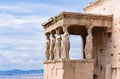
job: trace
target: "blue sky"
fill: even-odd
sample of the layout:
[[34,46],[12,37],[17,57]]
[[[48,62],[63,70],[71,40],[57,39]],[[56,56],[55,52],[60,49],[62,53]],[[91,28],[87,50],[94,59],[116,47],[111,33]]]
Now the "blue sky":
[[[44,54],[45,48],[44,50],[45,44],[45,40],[43,27],[41,26],[41,22],[42,23],[48,19],[49,17],[54,16],[63,11],[82,12],[83,12],[82,9],[83,8],[91,2],[96,1],[94,0],[0,0],[0,70],[20,69],[26,70],[35,69],[41,69],[43,68]],[[72,38],[70,39],[72,43],[73,43],[71,47],[72,47],[71,52],[71,58],[74,58],[78,56],[80,51],[80,44],[78,43],[77,42],[80,42],[80,38],[71,36]],[[72,42],[76,41],[76,45]]]

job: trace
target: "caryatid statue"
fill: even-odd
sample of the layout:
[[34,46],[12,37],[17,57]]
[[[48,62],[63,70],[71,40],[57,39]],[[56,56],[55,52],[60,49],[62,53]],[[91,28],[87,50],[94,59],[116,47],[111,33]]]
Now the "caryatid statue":
[[56,41],[54,50],[55,54],[55,59],[60,59],[61,57],[61,38],[60,29],[58,27],[56,30]]
[[50,57],[49,53],[50,47],[50,34],[48,34],[50,33],[46,34],[46,48],[45,52],[46,60],[49,60],[49,55]]
[[61,50],[61,58],[64,58],[69,59],[70,44],[69,39],[68,27],[63,27],[63,31],[64,33],[62,37]]
[[92,30],[93,26],[89,26],[88,28],[87,26],[87,31],[88,35],[86,37],[85,52],[85,55],[86,59],[92,59],[93,47],[93,41]]
[[51,38],[50,45],[50,59],[53,60],[54,58],[55,50],[54,52],[55,47],[55,43],[56,41],[54,32],[52,30],[51,34]]

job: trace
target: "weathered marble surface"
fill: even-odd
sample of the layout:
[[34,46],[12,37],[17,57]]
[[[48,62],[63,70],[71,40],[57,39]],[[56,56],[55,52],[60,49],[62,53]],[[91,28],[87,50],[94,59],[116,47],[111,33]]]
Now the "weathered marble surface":
[[92,58],[93,48],[93,41],[92,28],[95,26],[91,26],[87,27],[87,33],[86,40],[85,49],[85,53],[86,59],[92,59],[93,57]]
[[55,59],[60,59],[61,57],[61,43],[62,37],[61,39],[60,29],[56,29],[56,37],[55,50],[54,48],[55,56],[54,54]]
[[50,34],[46,34],[46,41],[45,52],[46,60],[49,60],[49,56],[50,56],[49,52],[50,48]]
[[69,59],[69,55],[70,47],[69,35],[68,30],[66,27],[63,27],[63,31],[64,33],[62,37],[61,48],[61,58],[64,58]]
[[64,60],[60,59],[62,60],[58,60],[46,61],[44,63],[44,79],[93,79],[94,62],[94,60],[74,60],[62,59]]
[[[97,34],[96,33],[96,37],[94,41],[96,41],[97,44],[94,47],[94,52],[92,53],[96,53],[97,51],[97,54],[94,54],[94,56],[97,60],[95,61],[99,63],[97,64],[96,62],[96,66],[95,70],[100,69],[96,72],[98,75],[99,76],[104,76],[102,77],[104,78],[100,77],[96,79],[120,79],[120,70],[119,72],[120,66],[120,51],[119,53],[120,49],[120,8],[119,10],[120,5],[119,4],[120,0],[99,0],[94,3],[90,4],[89,6],[84,9],[85,13],[99,14],[106,15],[110,15],[114,16],[113,19],[112,27],[111,29],[111,33],[107,34],[106,32],[103,33]],[[106,70],[103,72],[101,72],[101,68]],[[108,66],[111,65],[111,68]],[[99,37],[97,37],[98,34],[99,35]],[[93,39],[95,37],[94,35]],[[102,74],[104,75],[99,75]],[[98,46],[99,44],[99,48]],[[108,76],[109,74],[109,78]],[[100,50],[102,51],[99,51]]]
[[[81,77],[82,79],[86,79],[86,77],[89,79],[93,78],[93,77],[90,77],[89,73],[95,76],[94,79],[120,79],[120,11],[119,6],[120,0],[97,0],[97,1],[89,5],[88,7],[84,8],[85,13],[84,13],[63,12],[57,16],[53,17],[43,24],[45,31],[46,34],[51,32],[51,30],[56,30],[56,28],[59,28],[59,33],[57,30],[56,33],[56,37],[55,52],[55,56],[58,61],[60,61],[55,64],[56,62],[53,63],[54,59],[53,61],[49,61],[49,63],[45,63],[45,79],[77,79]],[[88,64],[85,63],[81,64],[81,62],[77,63],[69,62],[70,61],[60,62],[61,58],[69,58],[69,39],[68,39],[71,34],[75,35],[79,35],[84,36],[83,40],[85,45],[83,45],[83,50],[85,54],[86,59],[93,59],[95,60],[94,64],[94,68],[93,73],[90,71],[85,70],[86,69]],[[71,28],[69,30],[68,28],[68,33],[64,31],[64,29],[61,30],[62,26]],[[87,29],[86,26],[88,27],[95,26],[91,29]],[[84,75],[82,70],[84,70],[85,74],[87,75]],[[63,34],[62,41],[61,39],[61,35]],[[74,76],[73,73],[75,73],[76,74]],[[55,68],[57,69],[54,70],[54,67]],[[83,66],[85,67],[80,67]],[[77,74],[80,73],[79,75]],[[63,77],[66,76],[65,78]],[[75,72],[74,71],[75,68]]]
[[50,47],[50,53],[49,51],[50,55],[50,60],[53,60],[54,59],[55,51],[54,52],[55,48],[55,44],[56,40],[55,35],[54,33],[51,34]]

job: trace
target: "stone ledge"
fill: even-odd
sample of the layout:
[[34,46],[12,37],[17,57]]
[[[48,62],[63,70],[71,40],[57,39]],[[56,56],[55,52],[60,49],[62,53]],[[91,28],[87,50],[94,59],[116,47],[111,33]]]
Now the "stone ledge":
[[44,78],[47,79],[93,79],[94,62],[94,61],[93,59],[87,60],[89,59],[76,60],[62,59],[60,59],[58,60],[45,61],[44,64]]
[[90,62],[94,62],[94,59],[86,59],[76,60],[64,59],[60,59],[58,60],[46,60],[45,59],[44,64],[52,63],[63,62],[70,62],[75,63],[77,62],[80,63],[78,62],[83,63],[87,62],[85,63]]
[[52,17],[48,20],[43,23],[42,25],[44,28],[45,29],[49,26],[53,25],[54,24],[63,19],[69,18],[72,19],[82,19],[80,18],[86,19],[84,18],[89,19],[98,19],[112,21],[113,20],[113,16],[111,15],[106,15],[96,14],[82,13],[68,12],[61,12],[59,15]]

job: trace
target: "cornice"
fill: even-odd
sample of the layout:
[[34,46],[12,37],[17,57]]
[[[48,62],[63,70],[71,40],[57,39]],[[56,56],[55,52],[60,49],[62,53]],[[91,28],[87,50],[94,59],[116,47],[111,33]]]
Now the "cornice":
[[82,19],[80,18],[86,19],[84,18],[89,19],[97,19],[106,20],[110,20],[111,21],[113,16],[111,15],[106,15],[96,14],[98,15],[94,14],[81,13],[67,12],[63,12],[58,15],[54,17],[52,17],[47,21],[42,24],[42,25],[44,28],[45,29],[51,25],[58,22],[59,21],[63,19],[68,19],[66,18],[73,19]]

